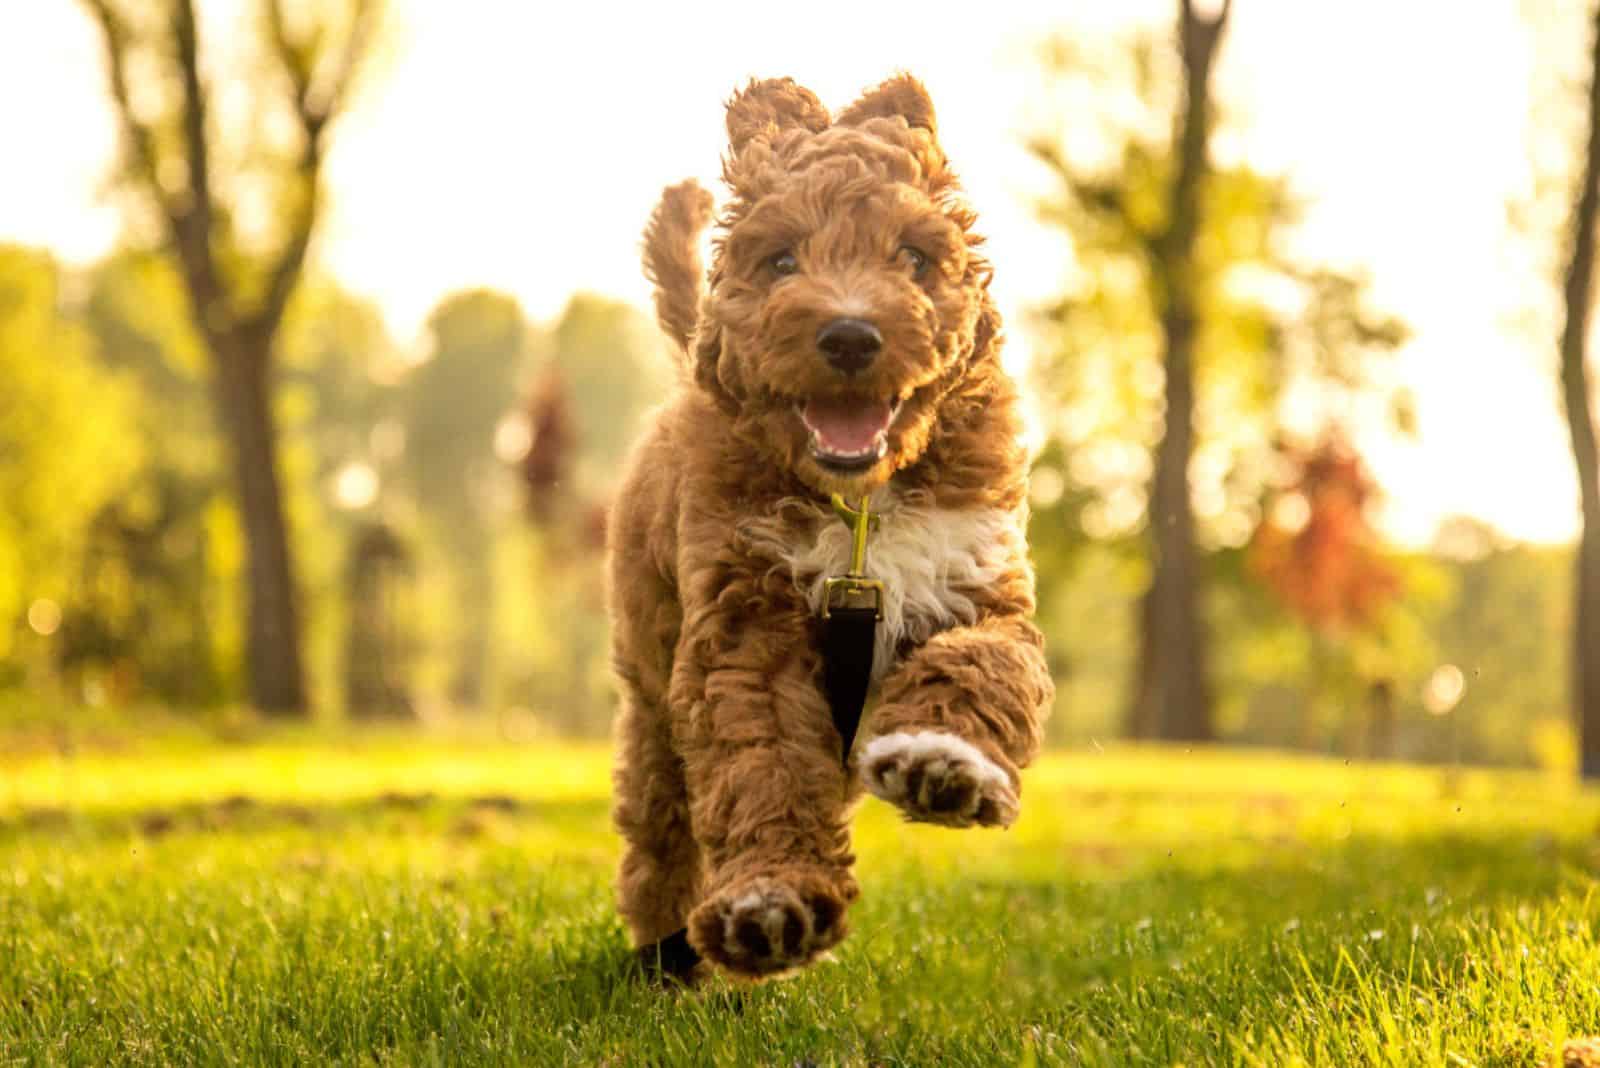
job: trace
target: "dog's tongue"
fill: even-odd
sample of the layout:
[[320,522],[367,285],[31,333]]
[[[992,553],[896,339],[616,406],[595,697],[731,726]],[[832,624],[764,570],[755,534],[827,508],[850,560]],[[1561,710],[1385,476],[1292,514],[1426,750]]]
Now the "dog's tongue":
[[855,455],[871,450],[879,433],[887,429],[893,413],[888,402],[854,398],[814,398],[806,403],[802,413],[805,422],[815,435],[819,446],[826,452],[841,455]]

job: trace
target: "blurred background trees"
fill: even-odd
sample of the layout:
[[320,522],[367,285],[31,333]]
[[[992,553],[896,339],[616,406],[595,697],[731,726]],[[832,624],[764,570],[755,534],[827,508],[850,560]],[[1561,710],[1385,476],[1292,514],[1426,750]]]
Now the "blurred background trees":
[[[1039,205],[1040,216],[1069,235],[1075,268],[1067,293],[1042,312],[1035,380],[1053,417],[1036,497],[1035,538],[1112,544],[1139,557],[1122,572],[1141,595],[1126,693],[1126,732],[1133,737],[1200,741],[1218,734],[1211,701],[1210,626],[1226,596],[1215,584],[1249,580],[1236,560],[1264,520],[1268,496],[1302,459],[1298,449],[1352,424],[1405,427],[1407,403],[1381,375],[1381,361],[1406,338],[1403,324],[1369,307],[1362,278],[1321,265],[1299,263],[1286,249],[1297,215],[1287,183],[1240,165],[1211,166],[1207,141],[1212,121],[1207,78],[1231,8],[1225,4],[1208,20],[1183,2],[1172,38],[1141,37],[1090,50],[1060,39],[1043,50],[1061,123],[1036,135],[1029,145],[1055,178],[1056,192]],[[1069,568],[1046,577],[1049,583],[1074,581]]]
[[1585,778],[1600,778],[1600,452],[1596,440],[1591,359],[1596,258],[1596,226],[1600,221],[1600,6],[1589,4],[1555,8],[1524,4],[1522,15],[1545,60],[1535,71],[1529,93],[1536,122],[1527,150],[1532,188],[1509,204],[1511,229],[1531,251],[1530,258],[1545,284],[1542,303],[1534,297],[1525,312],[1530,343],[1555,357],[1551,363],[1577,482],[1574,495],[1580,522],[1560,631],[1566,656],[1559,675],[1577,739],[1578,761]]
[[[121,249],[71,269],[37,249],[0,249],[0,697],[54,692],[72,706],[266,710],[425,720],[478,716],[508,731],[605,732],[611,708],[600,558],[612,481],[645,411],[666,396],[676,373],[653,324],[629,303],[582,292],[541,320],[499,291],[473,287],[440,298],[415,342],[395,340],[379,309],[308,264],[334,119],[375,32],[371,4],[246,6],[250,59],[226,85],[210,79],[190,0],[140,5],[84,0],[103,38],[128,157],[116,188],[128,225]],[[1029,338],[1041,452],[1031,490],[1041,618],[1060,685],[1056,741],[1216,739],[1381,757],[1575,765],[1566,679],[1580,633],[1569,548],[1517,544],[1476,518],[1451,518],[1428,544],[1393,544],[1375,518],[1382,496],[1368,459],[1375,445],[1415,433],[1412,403],[1390,359],[1409,334],[1356,269],[1308,257],[1295,239],[1303,208],[1293,182],[1248,165],[1228,145],[1230,114],[1211,77],[1242,17],[1229,4],[1173,2],[1173,21],[1139,34],[1053,39],[1038,52],[1048,111],[1027,142],[1049,184],[1036,213],[1058,236],[1067,278],[1059,296],[1010,329]],[[1572,178],[1539,241],[1575,264],[1585,223]]]
[[1595,279],[1596,225],[1600,210],[1600,25],[1598,21],[1592,35],[1593,60],[1590,71],[1585,145],[1578,171],[1580,176],[1571,218],[1569,254],[1563,277],[1562,293],[1564,316],[1559,345],[1561,387],[1579,485],[1582,522],[1577,553],[1572,654],[1573,701],[1580,732],[1583,776],[1600,779],[1600,451],[1597,447],[1588,361]]
[[[320,187],[330,125],[345,104],[377,18],[375,0],[356,0],[306,26],[277,0],[265,0],[261,15],[264,49],[277,63],[275,83],[265,87],[251,107],[259,114],[287,115],[294,132],[289,144],[268,140],[253,122],[247,144],[225,143],[215,100],[193,0],[121,9],[114,0],[83,0],[102,33],[110,93],[121,126],[125,159],[123,178],[161,235],[157,240],[179,266],[192,328],[209,357],[209,383],[216,422],[229,444],[234,485],[247,548],[246,663],[252,701],[263,712],[297,715],[306,711],[297,580],[279,473],[278,430],[273,410],[277,335],[302,273],[319,213]],[[152,94],[136,74],[160,69],[166,92]],[[270,224],[251,217],[262,213],[264,200]]]
[[503,295],[481,291],[449,297],[429,318],[430,354],[405,380],[403,428],[409,480],[428,538],[455,562],[450,613],[457,629],[457,650],[450,672],[449,695],[458,704],[476,706],[483,700],[495,596],[491,534],[496,490],[502,489],[494,447],[497,423],[515,395],[517,376],[527,356],[528,331],[520,307]]

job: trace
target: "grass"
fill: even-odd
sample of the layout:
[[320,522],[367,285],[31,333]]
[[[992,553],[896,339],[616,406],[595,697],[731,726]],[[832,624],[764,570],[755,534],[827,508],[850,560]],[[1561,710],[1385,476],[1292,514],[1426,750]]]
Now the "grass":
[[1027,777],[1022,821],[1007,834],[906,826],[874,801],[857,818],[862,896],[838,959],[791,981],[745,990],[718,983],[692,995],[661,993],[636,979],[609,895],[616,845],[607,825],[607,755],[602,749],[428,741],[393,735],[216,745],[192,739],[113,752],[0,756],[0,1064],[604,1064],[855,1065],[1138,1064],[1546,1066],[1567,1040],[1600,1033],[1600,797],[1549,777],[1370,766],[1268,753],[1119,750],[1054,754]]

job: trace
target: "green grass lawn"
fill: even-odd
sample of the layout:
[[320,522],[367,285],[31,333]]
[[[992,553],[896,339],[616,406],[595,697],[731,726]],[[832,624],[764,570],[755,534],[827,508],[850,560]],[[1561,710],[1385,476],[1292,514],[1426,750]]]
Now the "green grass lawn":
[[785,983],[668,994],[638,981],[609,894],[617,846],[607,826],[607,756],[603,749],[372,737],[223,746],[192,741],[113,752],[0,757],[0,1063],[960,1065],[964,1064],[1549,1065],[1567,1040],[1600,1033],[1600,797],[1549,777],[1367,766],[1265,753],[1110,750],[1056,754],[1028,774],[1022,819],[1011,832],[955,831],[901,823],[884,805],[868,801],[857,820],[862,895],[838,958]]

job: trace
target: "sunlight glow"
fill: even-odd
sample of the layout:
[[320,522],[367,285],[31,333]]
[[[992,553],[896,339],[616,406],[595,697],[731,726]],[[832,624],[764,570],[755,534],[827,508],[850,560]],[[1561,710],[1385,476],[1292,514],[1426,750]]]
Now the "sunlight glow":
[[378,497],[380,486],[379,474],[368,464],[356,460],[343,465],[334,476],[333,493],[336,504],[342,509],[354,511],[370,506]]
[[[1172,3],[1144,0],[1112,5],[1009,2],[991,5],[955,33],[937,16],[908,23],[897,9],[824,0],[799,21],[729,3],[706,3],[689,31],[671,6],[629,11],[630,33],[617,34],[615,7],[395,0],[395,34],[376,83],[337,129],[328,174],[330,215],[316,246],[321,265],[357,293],[376,299],[404,345],[419,335],[427,311],[450,289],[487,284],[513,292],[536,318],[553,317],[576,289],[610,293],[649,306],[637,259],[638,233],[663,185],[692,174],[714,189],[723,142],[720,102],[751,75],[793,74],[835,107],[895,69],[913,70],[927,82],[939,107],[941,135],[980,213],[996,270],[994,292],[1009,323],[1008,367],[1030,363],[1025,312],[1057,293],[1073,262],[1063,236],[1036,221],[1031,204],[1049,185],[1021,143],[1043,118],[1033,49],[1050,29],[1088,41],[1138,25],[1170,27]],[[1532,47],[1517,0],[1452,8],[1450,48],[1418,52],[1415,42],[1435,37],[1439,15],[1430,5],[1238,1],[1216,74],[1222,105],[1217,155],[1289,176],[1305,209],[1295,248],[1308,256],[1371,270],[1375,301],[1413,325],[1413,339],[1396,359],[1397,377],[1417,395],[1420,436],[1414,444],[1366,434],[1360,441],[1388,495],[1381,520],[1389,536],[1424,545],[1444,516],[1480,515],[1516,538],[1560,542],[1575,534],[1577,495],[1551,376],[1550,332],[1513,327],[1549,290],[1509,245],[1505,206],[1530,186]],[[116,144],[93,29],[77,4],[30,4],[0,15],[0,94],[49,106],[0,110],[0,140],[29,164],[0,173],[0,239],[40,243],[81,264],[110,250],[122,226],[118,202],[103,195]],[[238,20],[239,0],[205,0],[201,10],[216,35]],[[1350,78],[1349,56],[1361,55],[1360,78]]]
[[62,623],[62,611],[57,602],[49,599],[36,599],[30,605],[27,612],[27,621],[31,629],[40,636],[48,637],[56,633]]
[[1465,694],[1465,676],[1461,668],[1453,664],[1444,664],[1436,669],[1425,684],[1422,696],[1424,706],[1429,713],[1436,716],[1448,715],[1457,705]]

